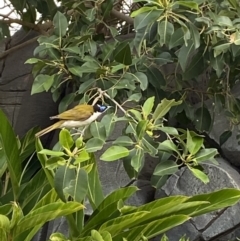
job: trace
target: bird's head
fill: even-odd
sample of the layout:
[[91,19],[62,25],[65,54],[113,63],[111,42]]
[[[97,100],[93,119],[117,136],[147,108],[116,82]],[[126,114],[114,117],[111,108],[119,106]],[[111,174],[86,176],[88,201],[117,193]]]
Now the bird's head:
[[109,106],[97,104],[93,106],[95,112],[99,112],[102,113],[106,111],[107,110],[113,106]]

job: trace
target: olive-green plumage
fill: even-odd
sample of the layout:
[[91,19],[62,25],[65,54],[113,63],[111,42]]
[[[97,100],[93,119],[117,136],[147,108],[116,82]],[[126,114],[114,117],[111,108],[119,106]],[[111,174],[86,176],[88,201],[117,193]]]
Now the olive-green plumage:
[[101,114],[107,110],[110,106],[109,107],[102,105],[97,105],[91,106],[93,105],[80,104],[82,105],[78,105],[73,108],[55,116],[50,117],[51,121],[53,119],[59,119],[59,121],[52,125],[35,134],[36,137],[39,137],[53,130],[60,128],[74,128],[88,125],[92,122],[96,120]]
[[69,120],[85,120],[94,113],[94,109],[93,106],[89,105],[78,105],[73,108],[55,116],[50,117],[51,121],[52,119]]

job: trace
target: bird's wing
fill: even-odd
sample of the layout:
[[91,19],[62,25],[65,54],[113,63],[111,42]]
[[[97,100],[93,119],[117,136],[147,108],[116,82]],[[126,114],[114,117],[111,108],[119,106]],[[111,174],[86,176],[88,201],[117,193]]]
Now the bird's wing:
[[95,111],[91,110],[87,109],[89,108],[83,108],[81,105],[81,109],[79,106],[75,106],[75,107],[60,114],[52,117],[50,119],[70,120],[85,120],[89,118],[93,113]]

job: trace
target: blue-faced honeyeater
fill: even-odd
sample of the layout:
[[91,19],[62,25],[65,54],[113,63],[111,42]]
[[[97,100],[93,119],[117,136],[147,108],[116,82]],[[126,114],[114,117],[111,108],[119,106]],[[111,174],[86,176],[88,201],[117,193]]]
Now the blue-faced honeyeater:
[[55,116],[50,117],[51,121],[53,119],[58,119],[59,121],[35,134],[36,138],[46,134],[47,133],[59,128],[73,128],[84,127],[88,125],[94,121],[103,113],[112,106],[98,105],[100,104],[93,105],[82,104],[75,106],[75,107]]

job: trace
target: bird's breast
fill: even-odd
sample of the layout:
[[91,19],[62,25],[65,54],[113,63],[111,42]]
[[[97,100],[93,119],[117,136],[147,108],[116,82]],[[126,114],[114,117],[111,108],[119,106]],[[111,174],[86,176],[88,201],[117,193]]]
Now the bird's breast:
[[96,119],[102,114],[98,112],[94,112],[90,117],[85,120],[77,121],[79,120],[68,120],[64,121],[64,123],[59,127],[62,128],[75,128],[84,126],[88,125],[92,122],[96,120]]

